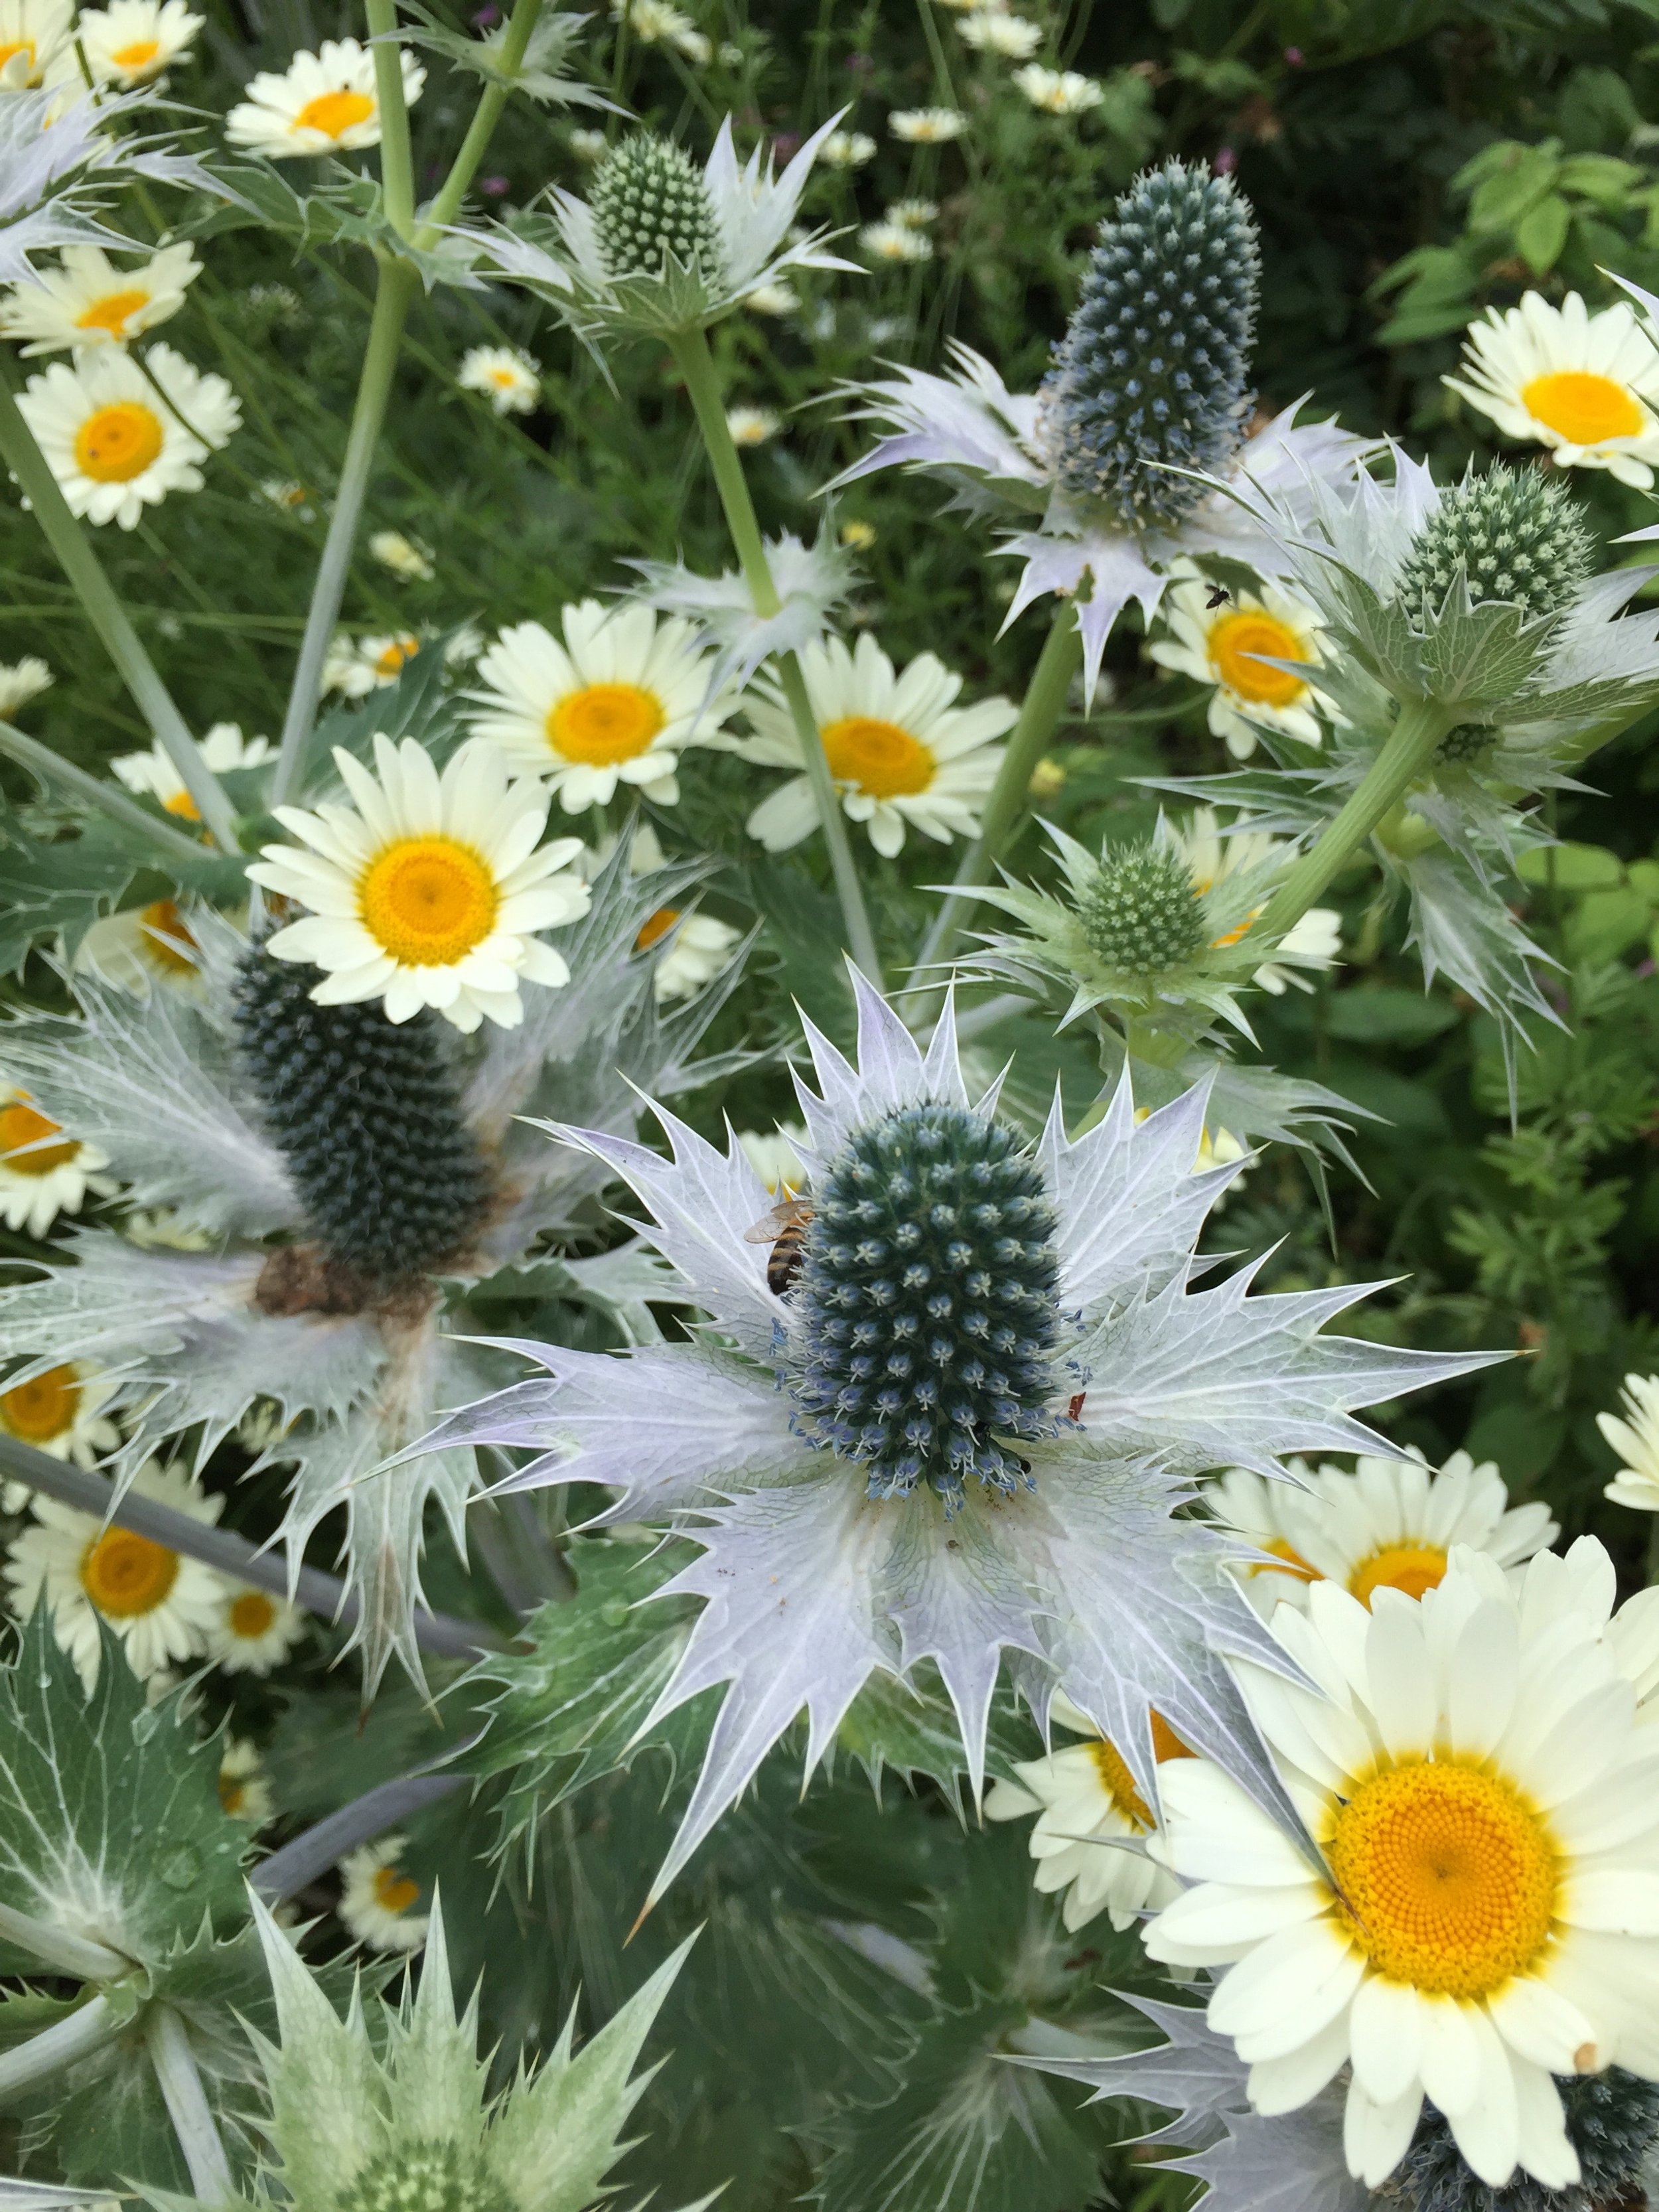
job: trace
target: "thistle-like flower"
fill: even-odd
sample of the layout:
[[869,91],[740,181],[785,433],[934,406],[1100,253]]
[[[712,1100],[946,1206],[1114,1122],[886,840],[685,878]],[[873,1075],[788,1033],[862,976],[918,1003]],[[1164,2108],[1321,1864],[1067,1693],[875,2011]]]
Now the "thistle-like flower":
[[812,1218],[798,1273],[767,1249],[772,1197],[738,1143],[723,1153],[665,1113],[673,1160],[590,1129],[562,1132],[618,1172],[652,1211],[653,1241],[710,1323],[691,1343],[642,1346],[623,1358],[537,1346],[545,1372],[453,1417],[422,1449],[487,1442],[537,1450],[514,1485],[607,1484],[621,1493],[599,1519],[665,1522],[702,1548],[670,1588],[708,1599],[652,1720],[726,1682],[701,1776],[653,1894],[659,1894],[804,1706],[814,1764],[868,1678],[934,1660],[955,1706],[969,1774],[981,1778],[989,1704],[1006,1647],[1040,1719],[1057,1688],[1116,1747],[1148,1802],[1156,1787],[1150,1710],[1255,1789],[1261,1775],[1217,1651],[1249,1649],[1271,1668],[1275,1649],[1224,1573],[1225,1541],[1176,1512],[1204,1468],[1240,1456],[1267,1474],[1307,1437],[1364,1437],[1348,1408],[1464,1370],[1480,1359],[1395,1352],[1316,1333],[1360,1291],[1249,1297],[1251,1268],[1206,1291],[1191,1289],[1198,1227],[1237,1167],[1194,1174],[1206,1102],[1199,1090],[1139,1121],[1127,1083],[1097,1125],[1073,1144],[1055,1109],[1036,1149],[1024,1147],[965,1087],[948,1012],[925,1054],[875,990],[858,977],[859,1064],[807,1028],[820,1090],[798,1085]]
[[793,268],[858,270],[826,250],[824,231],[792,236],[799,201],[817,155],[839,118],[833,118],[807,139],[779,176],[758,148],[739,166],[728,117],[702,171],[672,143],[644,134],[623,141],[599,163],[589,199],[554,187],[551,219],[533,216],[466,236],[496,276],[521,283],[550,304],[585,337],[690,330],[715,322]]
[[1231,180],[1174,161],[1139,178],[1118,200],[1085,274],[1078,307],[1039,394],[1011,394],[990,362],[957,344],[951,377],[907,369],[894,379],[850,387],[855,414],[888,427],[872,452],[841,475],[836,486],[889,465],[908,464],[940,475],[958,506],[1018,523],[1003,547],[1026,562],[1006,620],[1048,592],[1075,595],[1091,696],[1111,625],[1132,597],[1150,622],[1180,556],[1221,554],[1269,576],[1284,573],[1289,559],[1255,514],[1200,479],[1246,483],[1299,507],[1312,481],[1349,478],[1364,445],[1330,423],[1297,426],[1292,407],[1255,436],[1247,435],[1249,359],[1255,319],[1258,264],[1254,217]]

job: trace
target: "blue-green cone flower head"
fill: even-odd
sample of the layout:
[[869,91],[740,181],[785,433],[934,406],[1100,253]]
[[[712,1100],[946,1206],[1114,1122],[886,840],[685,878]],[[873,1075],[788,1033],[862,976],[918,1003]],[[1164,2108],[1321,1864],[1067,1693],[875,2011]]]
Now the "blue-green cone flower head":
[[1590,573],[1594,552],[1590,534],[1564,483],[1530,467],[1514,468],[1500,464],[1449,490],[1412,541],[1397,579],[1395,595],[1425,629],[1435,622],[1461,577],[1472,605],[1496,602],[1517,605],[1528,617],[1560,613],[1576,603]]
[[1554,2190],[1521,2172],[1504,2188],[1492,2189],[1474,2175],[1458,2151],[1449,2123],[1431,2104],[1425,2106],[1405,2156],[1386,2185],[1385,2194],[1405,2212],[1632,2212],[1650,2202],[1644,2180],[1644,2166],[1659,2136],[1659,2085],[1616,2066],[1587,2076],[1556,2077],[1568,2138],[1579,2160],[1580,2183]]
[[601,161],[589,198],[596,238],[608,274],[614,279],[661,277],[666,270],[696,271],[715,289],[723,277],[723,257],[713,203],[703,177],[683,149],[672,142],[645,131],[623,140]]
[[1207,937],[1203,902],[1184,854],[1168,844],[1152,843],[1115,853],[1108,849],[1079,900],[1079,915],[1090,950],[1109,967],[1126,975],[1150,978],[1180,968],[1202,948]]
[[1103,502],[1125,526],[1171,525],[1196,507],[1207,488],[1172,470],[1223,476],[1243,442],[1260,271],[1255,221],[1231,179],[1214,177],[1205,166],[1171,161],[1139,177],[1119,199],[1085,270],[1079,303],[1041,395],[1041,435],[1060,487],[1078,502]]

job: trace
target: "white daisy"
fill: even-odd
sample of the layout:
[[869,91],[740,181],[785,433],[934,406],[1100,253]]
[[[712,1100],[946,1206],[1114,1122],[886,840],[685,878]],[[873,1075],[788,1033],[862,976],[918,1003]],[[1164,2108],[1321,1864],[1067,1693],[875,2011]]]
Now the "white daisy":
[[111,345],[79,356],[73,366],[56,363],[30,380],[18,403],[74,514],[100,526],[112,521],[126,531],[135,527],[146,505],[157,505],[172,491],[201,489],[200,462],[227,442],[240,422],[240,402],[222,376],[199,372],[167,344],[158,342],[143,356],[148,376],[125,350]]
[[[977,806],[988,793],[1003,752],[995,743],[1018,718],[1014,702],[998,696],[965,708],[955,705],[963,681],[929,653],[918,656],[901,672],[866,631],[852,653],[838,638],[807,645],[800,655],[809,699],[847,816],[866,824],[876,851],[890,858],[903,848],[907,823],[940,842],[978,833]],[[801,842],[817,827],[817,817],[793,720],[776,682],[763,677],[744,703],[756,735],[736,746],[751,762],[798,771],[750,814],[747,830],[770,851],[784,851]]]
[[274,957],[317,965],[326,972],[310,994],[320,1005],[383,999],[388,1019],[400,1024],[430,1005],[461,1031],[472,1032],[484,1018],[505,1028],[522,1023],[521,981],[558,987],[569,980],[567,962],[534,933],[574,921],[588,910],[588,886],[564,871],[581,848],[574,838],[538,845],[546,821],[547,793],[530,779],[509,782],[501,753],[484,743],[463,744],[440,776],[428,754],[411,738],[397,746],[380,734],[374,739],[376,775],[339,748],[334,760],[356,808],[326,800],[315,811],[279,806],[275,817],[308,848],[271,845],[249,878],[313,909],[266,941]]
[[352,1936],[373,1950],[402,1954],[420,1950],[426,1939],[429,1916],[411,1911],[422,1896],[419,1883],[402,1871],[399,1858],[406,1840],[401,1834],[385,1837],[349,1854],[338,1865],[343,1885],[337,1915]]
[[1169,634],[1151,647],[1153,659],[1212,688],[1207,715],[1208,726],[1241,761],[1255,753],[1260,726],[1268,727],[1314,746],[1321,744],[1320,696],[1303,678],[1268,663],[1277,660],[1316,665],[1322,660],[1322,625],[1314,609],[1268,583],[1255,591],[1219,597],[1188,560],[1173,563],[1164,605]]
[[[220,1578],[204,1564],[125,1528],[112,1526],[37,1493],[31,1501],[34,1521],[9,1546],[3,1571],[18,1617],[27,1620],[43,1599],[52,1610],[56,1641],[74,1661],[89,1692],[99,1674],[100,1620],[119,1638],[132,1671],[148,1680],[174,1662],[191,1659],[202,1652],[221,1589]],[[164,1467],[152,1460],[134,1477],[131,1490],[204,1524],[217,1521],[223,1500],[204,1495],[183,1466]]]
[[1659,455],[1659,355],[1630,307],[1622,301],[1591,315],[1576,292],[1557,307],[1531,290],[1514,309],[1493,309],[1468,330],[1462,375],[1443,380],[1510,439],[1543,445],[1559,465],[1601,468],[1638,489],[1651,487]]
[[0,0],[0,90],[19,90],[44,85],[53,64],[68,54],[75,14],[72,0]]
[[107,1155],[95,1146],[66,1137],[60,1125],[39,1111],[21,1088],[0,1087],[0,1214],[9,1228],[40,1237],[61,1212],[78,1213],[89,1188],[99,1192],[109,1187],[96,1172],[107,1165]]
[[65,1363],[8,1389],[0,1385],[0,1431],[53,1457],[90,1468],[120,1443],[119,1430],[100,1412],[113,1393],[114,1383],[86,1362]]
[[174,315],[184,304],[186,289],[202,270],[189,243],[163,246],[137,269],[118,270],[100,246],[69,246],[63,250],[60,267],[40,270],[31,279],[11,287],[0,305],[0,337],[32,341],[21,348],[26,357],[64,349],[78,349],[126,343]]
[[737,447],[753,448],[769,441],[781,428],[781,418],[775,410],[741,404],[727,410],[726,418],[728,433]]
[[653,994],[659,1004],[693,996],[728,967],[742,932],[713,917],[665,906],[650,914],[636,935],[635,951],[645,951],[672,933],[672,941],[657,963],[653,976]]
[[943,106],[919,109],[895,111],[888,116],[890,134],[902,143],[928,144],[945,143],[960,137],[968,127],[968,118],[963,111]]
[[648,607],[629,601],[608,608],[595,599],[564,608],[562,641],[539,623],[522,623],[505,630],[481,659],[478,672],[489,688],[469,694],[485,710],[472,716],[473,730],[502,747],[514,767],[547,776],[568,813],[610,802],[620,781],[661,805],[677,801],[678,754],[688,746],[714,743],[737,708],[736,695],[724,690],[710,697],[711,659],[694,650],[697,629],[687,620],[659,620]]
[[370,555],[394,574],[405,580],[429,581],[435,573],[430,551],[397,531],[388,530],[373,533],[368,541]]
[[170,988],[196,991],[202,972],[199,945],[174,899],[164,898],[99,918],[86,932],[77,946],[72,965],[75,972],[91,972],[142,999],[157,981]]
[[[1416,1453],[1405,1462],[1362,1455],[1352,1473],[1332,1465],[1294,1469],[1307,1487],[1267,1483],[1235,1470],[1209,1496],[1218,1518],[1246,1534],[1271,1522],[1278,1539],[1261,1547],[1295,1564],[1287,1576],[1247,1570],[1268,1610],[1282,1597],[1304,1604],[1311,1583],[1331,1578],[1369,1608],[1376,1590],[1392,1588],[1416,1599],[1443,1580],[1454,1547],[1465,1546],[1510,1571],[1553,1542],[1560,1531],[1545,1504],[1533,1502],[1513,1507],[1495,1462],[1474,1463],[1468,1451],[1457,1451],[1436,1472]],[[1264,1498],[1263,1490],[1284,1494]]]
[[863,167],[873,159],[878,150],[877,142],[866,133],[836,130],[824,139],[819,159],[830,168],[842,169]]
[[207,1655],[226,1673],[264,1675],[283,1662],[305,1632],[305,1616],[299,1607],[254,1585],[222,1584],[218,1605],[207,1634]]
[[1322,1856],[1310,1858],[1296,1836],[1206,1758],[1171,1763],[1160,1775],[1164,1828],[1149,1847],[1194,1886],[1145,1931],[1148,1954],[1168,1964],[1221,1970],[1207,2021],[1250,2063],[1249,2101],[1264,2115],[1304,2106],[1347,2064],[1346,2149],[1350,2171],[1376,2188],[1405,2155],[1426,2096],[1444,2116],[1465,2162],[1491,2188],[1504,2186],[1519,2168],[1551,2190],[1569,2187],[1579,2176],[1553,2076],[1595,2072],[1614,2064],[1659,2079],[1659,1917],[1650,1869],[1659,1850],[1659,1752],[1636,1720],[1634,1694],[1588,1620],[1574,1612],[1530,1605],[1495,1561],[1460,1551],[1443,1580],[1420,1601],[1379,1589],[1370,1611],[1328,1579],[1310,1587],[1306,1613],[1280,1607],[1273,1634],[1317,1687],[1304,1688],[1245,1661],[1234,1669],[1290,1799]]
[[738,1131],[737,1139],[744,1154],[769,1193],[777,1197],[805,1188],[807,1174],[799,1157],[799,1148],[806,1144],[805,1130],[799,1122],[785,1122],[769,1131]]
[[1083,112],[1098,105],[1104,95],[1099,82],[1073,70],[1054,70],[1033,63],[1014,72],[1012,82],[1032,106],[1054,115],[1068,116]]
[[612,0],[612,18],[621,21],[624,15],[634,35],[645,44],[665,43],[673,46],[681,54],[700,66],[707,64],[713,54],[713,43],[683,10],[668,3],[668,0]]
[[940,210],[936,202],[921,198],[908,198],[890,204],[884,212],[884,221],[911,229],[926,228],[938,220]]
[[[1258,1551],[1283,1564],[1278,1566],[1252,1561],[1234,1569],[1253,1606],[1263,1618],[1271,1619],[1281,1601],[1300,1602],[1307,1584],[1321,1577],[1299,1550],[1302,1531],[1296,1514],[1304,1495],[1292,1482],[1267,1478],[1246,1469],[1234,1468],[1205,1486],[1204,1496],[1218,1523],[1243,1537]],[[1298,1461],[1291,1464],[1304,1474]]]
[[51,685],[54,679],[46,661],[31,654],[13,664],[0,663],[0,720],[13,721],[18,710]]
[[217,1774],[217,1791],[222,1809],[231,1818],[244,1820],[252,1826],[262,1826],[272,1817],[275,1809],[271,1791],[256,1746],[247,1739],[227,1739]]
[[[1088,1741],[1062,1747],[1042,1759],[1015,1765],[1018,1783],[999,1780],[987,1795],[984,1808],[988,1818],[1003,1820],[1039,1814],[1030,1843],[1039,1893],[1063,1893],[1062,1924],[1074,1933],[1106,1909],[1114,1929],[1125,1930],[1146,1910],[1158,1910],[1180,1894],[1180,1885],[1143,1848],[1157,1823],[1119,1752],[1069,1700],[1056,1695],[1050,1717]],[[1159,1763],[1193,1755],[1155,1711],[1149,1717],[1153,1755]]]
[[[1293,848],[1259,830],[1222,828],[1213,809],[1200,807],[1185,827],[1171,822],[1168,834],[1187,860],[1197,891],[1205,896],[1229,875],[1260,869],[1282,854],[1285,864],[1293,857]],[[1297,970],[1300,968],[1327,969],[1337,960],[1340,947],[1340,914],[1333,908],[1314,908],[1304,914],[1280,941],[1278,950],[1294,962],[1290,967],[1269,963],[1255,971],[1254,983],[1278,997],[1291,985],[1305,991],[1314,987]],[[1240,942],[1263,907],[1258,905],[1242,923],[1217,939],[1218,946]]]
[[[154,797],[169,814],[188,821],[200,821],[199,812],[174,763],[158,741],[145,751],[116,757],[111,764],[115,775],[129,790]],[[274,757],[272,746],[265,737],[245,738],[239,724],[222,722],[212,725],[198,744],[204,767],[218,775],[247,770],[261,766]]]
[[541,388],[541,363],[520,348],[480,345],[470,349],[461,361],[456,378],[460,388],[477,392],[489,398],[498,415],[532,413],[539,401]]
[[857,237],[860,249],[872,260],[904,265],[921,264],[934,258],[933,243],[926,233],[897,222],[882,221],[861,228]]
[[159,76],[193,45],[205,21],[204,16],[191,14],[185,0],[112,0],[106,8],[82,10],[76,27],[94,79],[131,88]]
[[1024,61],[1029,59],[1042,43],[1043,33],[1040,26],[1000,7],[974,9],[957,26],[958,35],[968,46],[1007,59]]
[[[380,126],[373,53],[356,40],[323,40],[319,52],[296,52],[285,71],[256,73],[247,87],[249,98],[229,111],[226,125],[227,140],[274,159],[320,156],[373,147],[380,143]],[[424,70],[404,47],[399,50],[404,99],[411,106],[419,97],[426,78]]]
[[781,318],[794,313],[800,306],[799,297],[790,285],[782,281],[757,287],[745,296],[743,305],[748,310],[770,317]]
[[1622,1416],[1604,1413],[1597,1414],[1597,1425],[1604,1438],[1622,1460],[1620,1470],[1602,1494],[1613,1502],[1641,1510],[1659,1511],[1659,1376],[1632,1374],[1625,1377]]
[[406,665],[420,652],[422,639],[413,631],[355,638],[343,630],[336,634],[325,658],[320,680],[324,691],[338,691],[349,699],[364,698],[375,690],[395,682]]

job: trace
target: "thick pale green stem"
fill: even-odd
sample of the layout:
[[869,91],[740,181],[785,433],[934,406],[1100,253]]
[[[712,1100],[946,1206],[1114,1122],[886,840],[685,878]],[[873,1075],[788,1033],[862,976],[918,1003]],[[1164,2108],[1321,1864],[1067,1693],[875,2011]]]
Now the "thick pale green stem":
[[126,2024],[125,2016],[100,1993],[51,2027],[0,2055],[0,2103],[71,2065],[117,2038]]
[[0,751],[96,809],[150,841],[166,865],[198,873],[209,856],[202,845],[149,814],[131,800],[119,786],[94,777],[0,720]]
[[1064,599],[1059,604],[982,814],[981,831],[959,865],[951,890],[936,915],[918,957],[917,967],[924,969],[948,955],[956,936],[976,903],[975,892],[988,879],[1012,828],[1024,810],[1031,777],[1063,714],[1073,679],[1082,663],[1082,641],[1072,602]]
[[1427,769],[1438,745],[1458,720],[1455,712],[1433,700],[1403,702],[1394,728],[1362,781],[1310,850],[1293,865],[1253,926],[1251,933],[1265,939],[1282,937],[1302,916]]
[[173,2006],[155,2002],[143,2018],[146,2045],[198,2202],[208,2206],[229,2206],[236,2197],[229,2166],[181,2018]]
[[335,503],[314,585],[287,709],[272,793],[274,805],[288,799],[296,787],[316,715],[323,665],[335,630],[397,361],[404,322],[420,279],[412,264],[386,258],[380,265],[375,302]]
[[27,1949],[55,1972],[80,1981],[109,1981],[131,1970],[134,1962],[101,1943],[34,1917],[7,1905],[0,1905],[0,1937]]
[[364,0],[374,66],[380,135],[380,165],[386,217],[399,236],[407,240],[412,234],[415,208],[412,157],[407,108],[404,94],[400,47],[396,42],[397,20],[396,0]]
[[[667,342],[686,384],[733,542],[757,612],[765,618],[777,613],[781,605],[738,454],[727,426],[718,376],[703,331],[696,330],[672,334]],[[797,653],[779,655],[779,670],[827,847],[850,948],[860,969],[878,986],[882,981],[879,960],[841,805]]]
[[174,702],[149,659],[36,442],[9,386],[0,379],[0,455],[13,474],[83,608],[149,727],[177,769],[204,825],[226,853],[237,850],[234,815],[222,785],[206,765]]
[[[414,243],[418,250],[430,250],[459,212],[466,192],[486,150],[509,92],[507,84],[489,82],[482,94],[474,117],[448,174],[415,235]],[[542,12],[544,0],[516,0],[496,64],[503,76],[515,76],[522,63],[531,37]]]

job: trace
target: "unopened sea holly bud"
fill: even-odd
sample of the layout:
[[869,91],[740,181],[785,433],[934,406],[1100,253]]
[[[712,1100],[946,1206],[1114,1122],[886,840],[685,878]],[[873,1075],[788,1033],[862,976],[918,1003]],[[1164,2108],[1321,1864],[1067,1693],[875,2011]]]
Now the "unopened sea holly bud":
[[704,179],[683,150],[667,139],[643,133],[623,141],[599,167],[589,199],[597,240],[607,274],[613,279],[661,277],[669,258],[683,270],[698,270],[712,290],[724,280],[724,259],[713,204]]
[[1399,575],[1395,594],[1425,626],[1437,619],[1459,573],[1466,579],[1469,601],[1516,603],[1530,617],[1556,612],[1573,604],[1593,566],[1591,537],[1565,487],[1531,468],[1515,469],[1500,464],[1449,490],[1413,540]]
[[1079,920],[1091,950],[1109,967],[1128,975],[1150,976],[1176,968],[1197,952],[1206,939],[1204,907],[1188,861],[1178,849],[1150,844],[1104,857],[1079,902]]
[[1103,501],[1121,523],[1133,527],[1174,522],[1194,507],[1206,488],[1175,471],[1221,474],[1243,443],[1249,361],[1257,305],[1260,264],[1254,217],[1230,179],[1214,178],[1206,167],[1173,161],[1138,179],[1117,202],[1084,275],[1080,299],[1041,395],[1042,434],[1060,485],[1075,497]]
[[274,959],[257,945],[244,958],[239,977],[235,1017],[245,1064],[258,1093],[268,1132],[282,1152],[310,1224],[330,1257],[380,1283],[409,1282],[464,1255],[482,1220],[489,1186],[484,1158],[461,1113],[459,1083],[440,1018],[427,1010],[406,1024],[392,1024],[380,1000],[319,1006],[310,996],[316,970]]
[[1523,2171],[1501,2189],[1492,2190],[1472,2172],[1456,2148],[1449,2124],[1436,2108],[1426,2103],[1406,2156],[1381,2191],[1379,2201],[1399,2212],[1632,2212],[1651,2201],[1643,2183],[1644,2163],[1659,2136],[1659,2086],[1615,2066],[1596,2075],[1556,2078],[1568,2137],[1579,2159],[1581,2182],[1559,2190],[1549,2189]]

